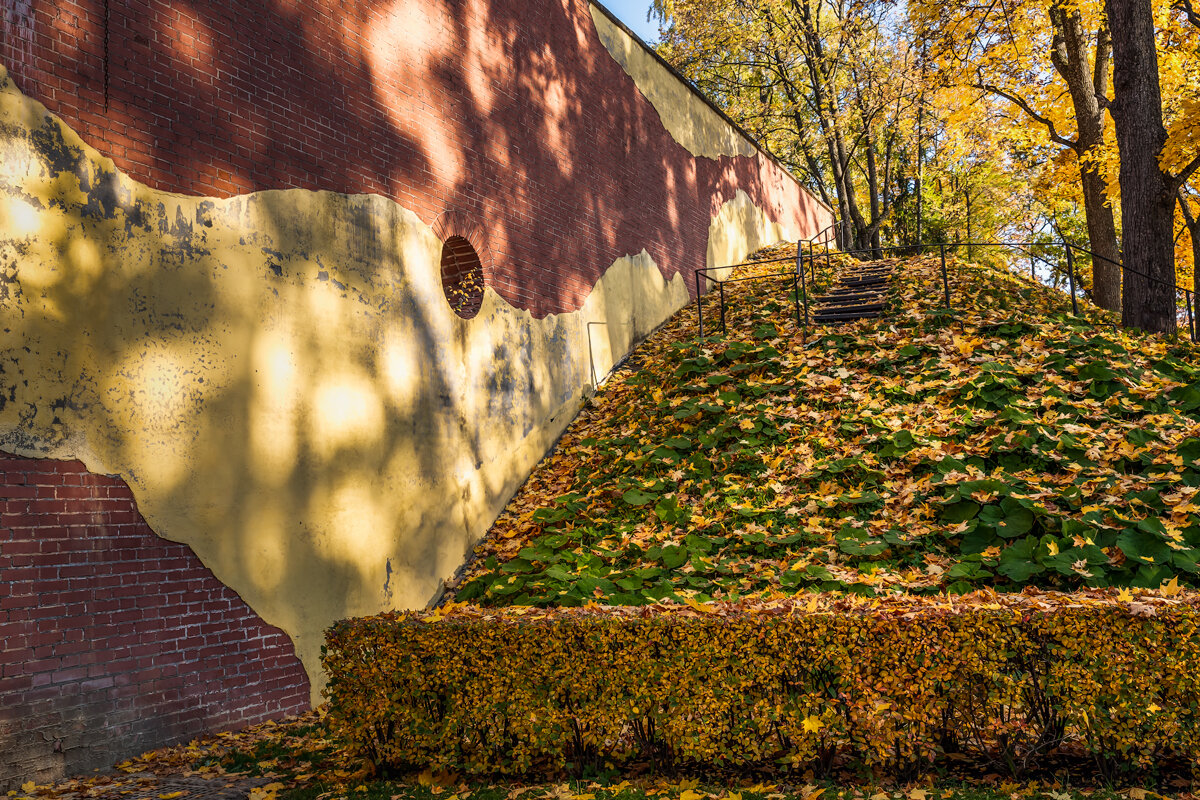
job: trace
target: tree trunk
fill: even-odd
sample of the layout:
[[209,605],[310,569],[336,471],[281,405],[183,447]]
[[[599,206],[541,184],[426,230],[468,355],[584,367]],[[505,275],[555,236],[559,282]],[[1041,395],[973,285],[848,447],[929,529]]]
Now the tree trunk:
[[965,212],[966,218],[966,243],[967,241],[969,259],[972,253],[972,246],[971,211],[971,199],[969,181],[964,189]]
[[1074,146],[1080,171],[1090,248],[1099,258],[1093,258],[1093,298],[1100,307],[1114,311],[1120,309],[1121,281],[1118,249],[1112,207],[1108,205],[1106,180],[1091,156],[1104,143],[1104,111],[1099,102],[1107,90],[1107,71],[1111,42],[1107,28],[1098,30],[1094,65],[1089,57],[1089,38],[1085,33],[1080,9],[1062,0],[1055,0],[1048,12],[1054,33],[1050,60],[1066,84],[1071,97],[1078,133]]
[[1112,107],[1120,156],[1125,282],[1122,306],[1122,324],[1154,332],[1173,333],[1176,329],[1176,300],[1173,238],[1174,189],[1171,177],[1162,171],[1157,160],[1167,138],[1163,121],[1152,0],[1105,0],[1113,41],[1115,99]]
[[1200,267],[1200,218],[1193,214],[1185,191],[1181,187],[1178,192],[1178,199],[1186,228],[1191,242],[1193,273],[1190,287],[1194,292],[1196,285],[1196,272]]
[[871,212],[871,222],[868,227],[869,241],[865,243],[874,251],[873,255],[877,258],[882,258],[879,224],[881,220],[881,205],[879,178],[877,164],[874,151],[875,141],[868,129],[864,136],[865,153],[868,168],[867,173],[869,197]]
[[844,187],[845,205],[847,213],[847,232],[851,233],[854,249],[859,250],[866,249],[868,245],[863,235],[867,227],[857,203],[856,192],[850,172],[851,160],[846,148],[840,124],[836,115],[840,112],[835,106],[831,110],[834,115],[832,127],[833,131],[835,152],[842,175]]
[[924,100],[924,92],[922,91],[918,104],[917,115],[916,142],[917,149],[916,174],[916,230],[915,243],[924,244],[923,233],[923,147],[922,135]]
[[1114,311],[1121,310],[1121,283],[1120,252],[1117,244],[1113,211],[1107,200],[1107,182],[1093,162],[1088,161],[1085,167],[1083,157],[1079,157],[1086,221],[1091,249],[1099,258],[1092,258],[1093,280],[1093,298],[1095,303],[1102,308]]

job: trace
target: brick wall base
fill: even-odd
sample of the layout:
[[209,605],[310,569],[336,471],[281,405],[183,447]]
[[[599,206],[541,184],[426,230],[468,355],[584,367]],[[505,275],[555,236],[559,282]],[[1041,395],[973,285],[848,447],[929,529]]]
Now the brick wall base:
[[0,453],[0,792],[30,779],[40,782],[101,767],[149,749],[190,739],[202,733],[247,725],[309,708],[309,682],[286,634],[264,623],[233,591],[216,579],[187,546],[158,538],[139,513],[129,487],[118,478],[89,473],[81,462],[28,459]]

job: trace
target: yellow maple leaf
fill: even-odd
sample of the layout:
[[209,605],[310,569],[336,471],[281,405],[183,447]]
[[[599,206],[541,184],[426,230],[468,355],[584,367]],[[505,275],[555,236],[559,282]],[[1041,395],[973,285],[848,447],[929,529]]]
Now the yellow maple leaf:
[[21,785],[21,791],[25,793],[30,793],[34,791],[36,787],[35,782],[29,781]]
[[173,792],[161,794],[158,795],[159,800],[173,800],[185,794],[183,790]]
[[974,351],[978,345],[982,343],[982,339],[962,338],[955,336],[953,340],[953,344],[962,355],[968,355]]
[[713,614],[717,613],[716,609],[710,604],[703,604],[688,596],[684,601],[687,605],[700,612],[708,614]]
[[910,791],[907,796],[908,796],[909,800],[926,800],[927,794],[927,790],[921,788],[917,788]]
[[680,800],[700,800],[706,796],[704,793],[698,792],[691,789],[687,789],[681,793]]
[[1123,602],[1133,602],[1133,596],[1128,588],[1122,588],[1117,596],[1118,601]]
[[1160,590],[1163,595],[1169,597],[1180,594],[1182,590],[1178,583],[1178,576],[1172,578],[1169,582],[1166,582],[1162,585]]
[[810,715],[802,721],[802,725],[805,732],[817,732],[823,725],[823,723],[819,717]]

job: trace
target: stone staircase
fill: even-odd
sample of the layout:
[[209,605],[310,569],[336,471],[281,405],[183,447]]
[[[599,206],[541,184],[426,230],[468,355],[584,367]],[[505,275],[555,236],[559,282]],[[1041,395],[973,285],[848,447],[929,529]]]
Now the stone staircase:
[[882,311],[890,277],[898,258],[858,263],[843,269],[838,276],[838,280],[828,294],[812,297],[817,306],[812,317],[817,324],[840,324],[857,320],[877,318]]

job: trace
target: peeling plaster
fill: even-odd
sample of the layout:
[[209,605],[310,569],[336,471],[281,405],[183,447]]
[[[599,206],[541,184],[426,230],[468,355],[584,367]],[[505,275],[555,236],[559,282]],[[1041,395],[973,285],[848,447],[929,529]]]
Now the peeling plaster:
[[[614,261],[579,311],[536,319],[486,289],[479,315],[463,321],[449,309],[440,284],[440,240],[415,214],[385,197],[299,190],[263,191],[221,200],[155,191],[123,174],[38,103],[21,94],[0,66],[0,449],[24,456],[81,459],[92,472],[117,475],[127,481],[146,520],[161,537],[187,543],[217,578],[236,591],[264,620],[288,633],[312,681],[314,703],[323,684],[318,657],[325,627],[340,618],[425,605],[456,569],[533,467],[577,412],[585,396],[637,342],[689,300],[684,275],[666,281],[646,251]],[[710,228],[709,258],[736,260],[779,233],[741,192],[723,207]]]
[[690,88],[669,71],[641,44],[633,39],[602,11],[589,3],[589,8],[599,39],[612,57],[633,80],[640,91],[656,110],[664,127],[676,141],[693,155],[715,159],[721,156],[758,156],[757,148],[717,113]]

